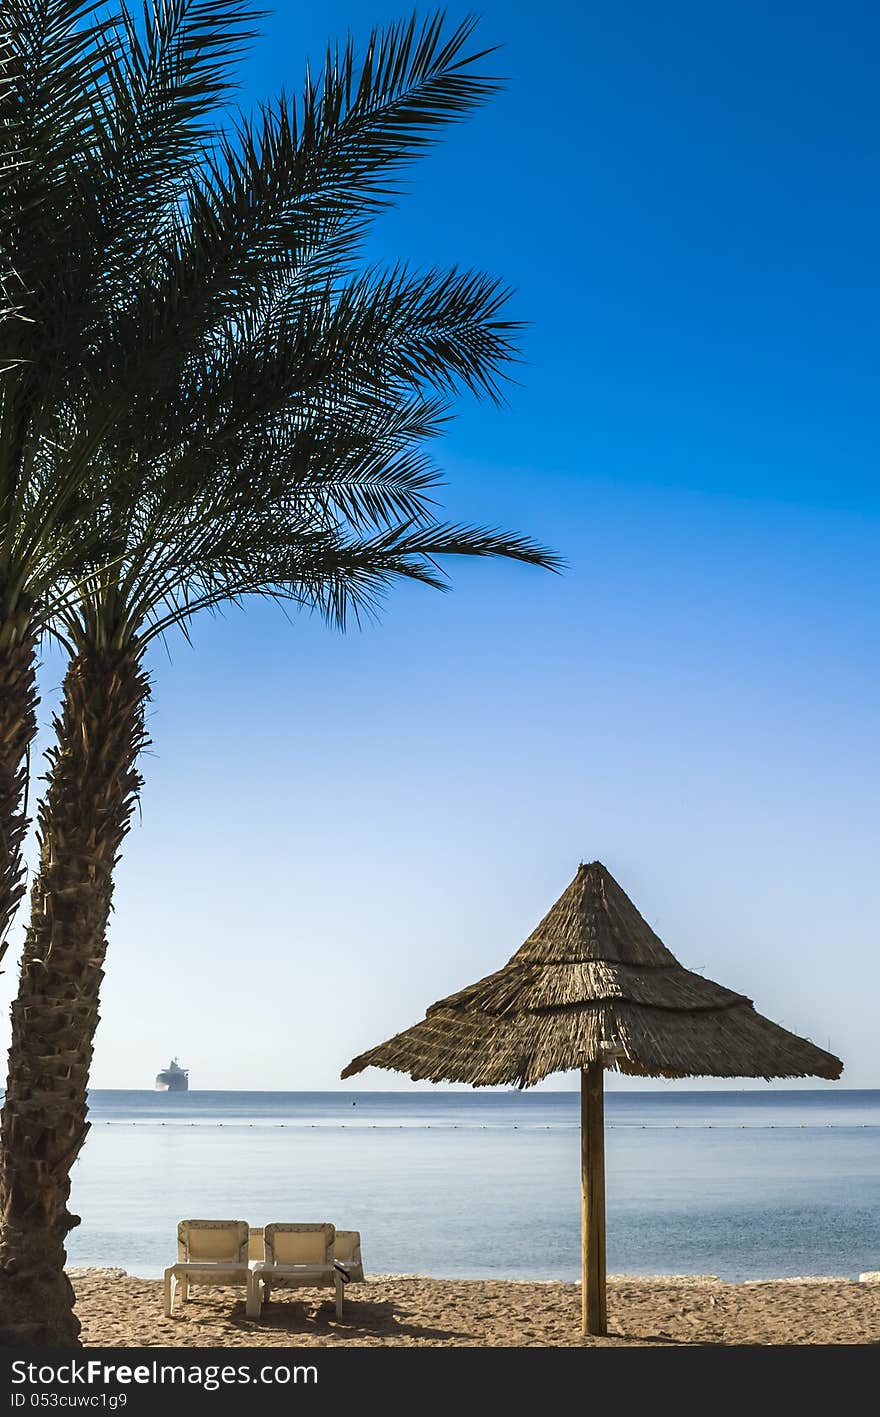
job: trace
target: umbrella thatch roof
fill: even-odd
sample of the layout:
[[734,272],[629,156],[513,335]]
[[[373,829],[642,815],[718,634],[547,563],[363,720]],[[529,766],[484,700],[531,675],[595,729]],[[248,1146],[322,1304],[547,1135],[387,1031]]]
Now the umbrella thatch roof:
[[405,1072],[415,1079],[463,1082],[475,1085],[533,1085],[552,1072],[584,1067],[599,1060],[622,1072],[640,1076],[805,1077],[838,1078],[843,1066],[840,1059],[756,1013],[751,1000],[680,966],[601,862],[582,865],[566,891],[503,969],[432,1005],[423,1021],[354,1059],[341,1075],[346,1078],[371,1065]]

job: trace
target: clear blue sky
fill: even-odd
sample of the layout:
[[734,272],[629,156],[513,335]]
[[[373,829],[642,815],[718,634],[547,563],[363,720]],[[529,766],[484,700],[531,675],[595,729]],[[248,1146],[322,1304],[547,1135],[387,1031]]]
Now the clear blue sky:
[[[179,640],[153,658],[155,689],[142,816],[128,840],[121,870],[94,1074],[96,1086],[142,1086],[177,1051],[199,1087],[332,1088],[349,1056],[420,1017],[428,1003],[503,964],[564,887],[581,859],[602,858],[682,962],[752,996],[762,1011],[843,1055],[846,1086],[880,1086],[877,829],[878,779],[878,464],[880,180],[877,7],[763,0],[513,4],[484,4],[484,40],[501,44],[507,91],[414,170],[409,196],[376,233],[379,256],[488,267],[516,287],[515,315],[530,321],[521,381],[505,411],[464,403],[442,451],[451,513],[529,531],[564,553],[571,567],[561,579],[508,565],[460,565],[451,597],[408,588],[393,596],[382,626],[344,638],[259,605],[196,625],[193,650]],[[307,54],[319,60],[325,41],[406,11],[348,0],[318,7],[281,6],[243,70],[244,102],[300,85]],[[373,1072],[360,1085],[394,1089],[406,1080]],[[46,657],[47,704],[62,664]]]

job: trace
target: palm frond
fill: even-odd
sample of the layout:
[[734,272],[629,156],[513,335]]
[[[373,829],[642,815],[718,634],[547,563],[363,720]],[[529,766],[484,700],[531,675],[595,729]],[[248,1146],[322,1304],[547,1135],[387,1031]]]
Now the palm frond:
[[95,155],[107,177],[102,188],[98,182],[96,214],[104,238],[95,245],[96,278],[117,282],[132,262],[141,269],[149,252],[158,252],[193,166],[203,164],[205,149],[219,132],[218,111],[235,90],[234,68],[257,34],[255,23],[262,12],[242,0],[148,0],[139,19],[123,4],[114,28],[114,43],[106,51]]
[[118,343],[142,348],[141,358],[131,365],[130,389],[156,378],[170,362],[175,378],[180,356],[196,349],[223,319],[236,319],[288,280],[310,290],[338,277],[355,258],[368,217],[397,194],[401,169],[439,137],[443,128],[486,100],[499,87],[496,80],[475,70],[487,52],[466,52],[475,22],[467,21],[446,36],[442,13],[419,25],[416,19],[373,33],[359,66],[353,43],[330,53],[317,81],[308,76],[300,103],[282,97],[222,136],[179,194],[167,242],[141,283],[134,282],[131,304],[119,316]]
[[[371,217],[397,195],[404,166],[498,88],[472,44],[473,20],[448,30],[442,13],[373,32],[360,58],[352,41],[331,50],[296,102],[283,97],[222,129],[216,115],[230,94],[231,67],[250,38],[257,11],[245,0],[146,0],[142,16],[123,1],[118,13],[97,18],[70,63],[84,65],[80,149],[38,152],[43,178],[69,184],[69,248],[50,322],[35,320],[46,358],[33,360],[12,395],[0,379],[0,427],[20,423],[21,458],[0,515],[0,577],[11,597],[26,585],[64,584],[59,626],[74,633],[72,586],[94,634],[111,643],[180,621],[224,595],[301,593],[304,577],[279,574],[285,558],[348,555],[372,597],[396,574],[444,585],[438,559],[446,555],[504,555],[548,566],[553,557],[530,541],[485,529],[439,525],[434,500],[440,474],[425,448],[449,417],[451,398],[462,389],[498,400],[516,354],[518,325],[507,317],[504,286],[479,271],[357,270],[361,238]],[[13,0],[16,6],[49,16],[59,35],[76,15],[83,35],[93,8],[55,0]],[[20,393],[39,369],[40,394]]]
[[136,638],[144,644],[175,626],[184,627],[198,612],[227,601],[239,601],[251,595],[291,601],[319,612],[342,630],[350,620],[376,616],[386,591],[399,579],[412,580],[441,591],[450,585],[438,563],[445,556],[503,557],[554,570],[561,569],[561,560],[529,538],[494,530],[436,523],[421,528],[401,523],[371,537],[347,537],[338,527],[316,528],[307,512],[292,525],[276,516],[257,518],[260,524],[224,537],[224,546],[208,545],[203,562],[193,562],[185,569],[168,567],[160,590],[155,586],[149,611],[137,628]]

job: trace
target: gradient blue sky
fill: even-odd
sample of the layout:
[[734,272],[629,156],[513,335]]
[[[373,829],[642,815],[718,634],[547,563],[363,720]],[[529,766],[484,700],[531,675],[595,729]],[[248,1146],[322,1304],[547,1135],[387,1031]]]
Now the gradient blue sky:
[[[880,18],[875,5],[739,0],[734,3],[492,4],[483,5],[482,38],[505,46],[494,65],[510,79],[506,92],[414,170],[408,197],[376,233],[379,256],[487,267],[515,286],[514,313],[530,322],[520,383],[504,411],[464,402],[442,450],[451,513],[526,530],[559,548],[571,567],[559,578],[508,565],[459,565],[450,597],[407,588],[393,596],[382,625],[344,638],[259,605],[195,625],[193,650],[179,640],[153,657],[155,689],[143,806],[121,866],[94,1074],[96,1086],[141,1087],[177,1051],[199,1088],[332,1088],[351,1055],[421,1016],[428,1003],[503,964],[568,882],[580,859],[602,858],[682,962],[752,996],[762,1011],[844,1056],[846,1086],[880,1086],[877,829],[878,587],[878,299],[880,106],[875,77]],[[319,59],[327,36],[358,35],[405,9],[350,0],[316,7],[281,6],[242,72],[245,103],[301,82],[306,55]],[[48,653],[43,678],[48,705],[63,665]],[[406,1087],[394,1074],[370,1073],[362,1087]]]

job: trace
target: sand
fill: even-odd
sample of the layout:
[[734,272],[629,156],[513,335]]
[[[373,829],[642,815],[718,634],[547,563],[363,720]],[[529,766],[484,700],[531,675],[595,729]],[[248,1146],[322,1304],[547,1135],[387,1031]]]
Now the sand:
[[580,1291],[572,1284],[382,1276],[347,1288],[344,1319],[336,1320],[329,1291],[277,1291],[256,1322],[245,1318],[243,1296],[238,1291],[201,1288],[171,1319],[164,1318],[161,1282],[136,1278],[118,1270],[73,1272],[85,1346],[251,1347],[398,1346],[559,1347],[590,1343],[616,1345],[787,1344],[863,1344],[880,1342],[880,1285],[840,1279],[807,1279],[729,1284],[710,1277],[644,1279],[619,1276],[608,1281],[609,1337],[584,1341],[580,1334]]

